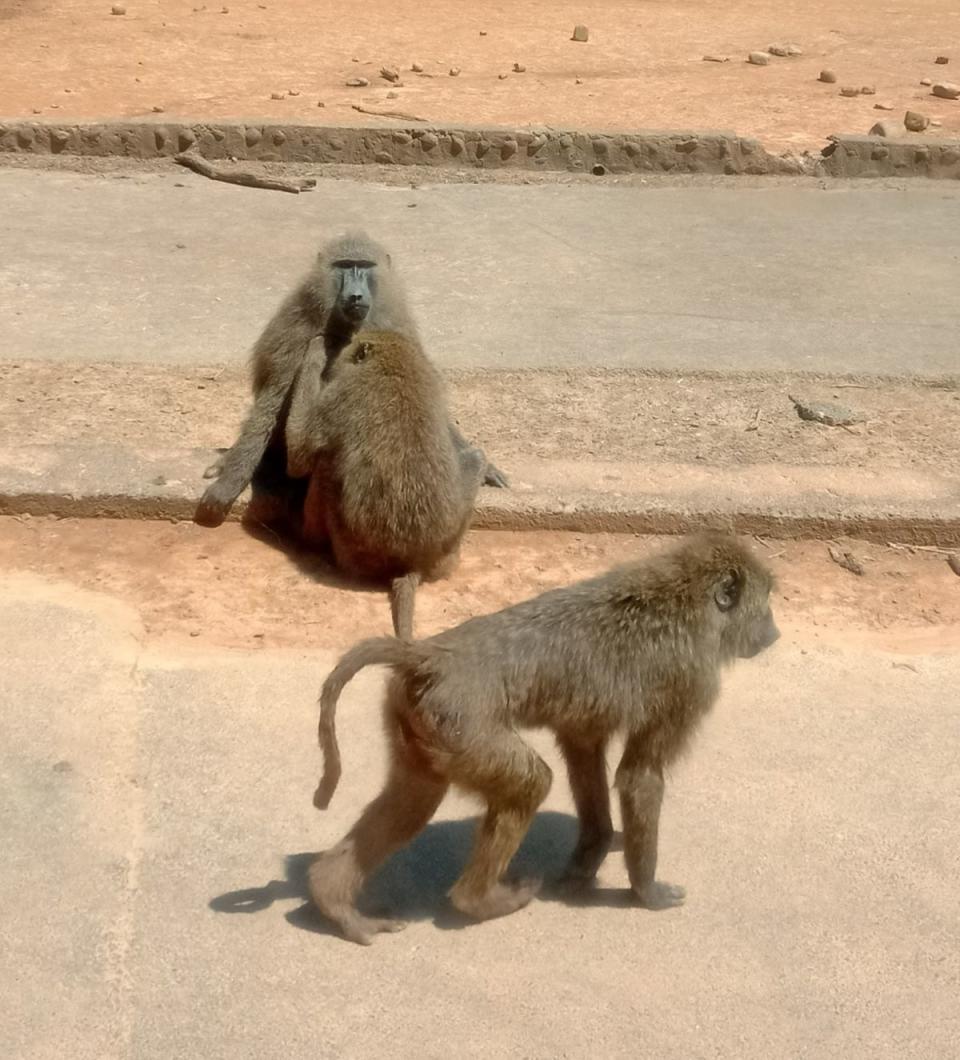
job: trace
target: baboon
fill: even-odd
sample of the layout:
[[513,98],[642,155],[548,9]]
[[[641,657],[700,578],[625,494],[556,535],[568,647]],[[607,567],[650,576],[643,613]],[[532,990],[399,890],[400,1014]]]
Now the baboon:
[[[204,526],[220,526],[238,496],[252,481],[255,495],[297,510],[307,490],[307,481],[291,481],[287,474],[284,438],[286,417],[310,343],[317,340],[327,359],[334,358],[362,324],[392,330],[418,341],[417,331],[397,272],[386,249],[359,230],[328,242],[320,251],[312,268],[281,304],[255,344],[252,356],[253,403],[234,445],[204,472],[204,477],[216,479],[206,489],[196,509],[195,521]],[[484,481],[491,486],[505,487],[508,481],[494,465],[487,465]],[[456,448],[466,451],[472,448],[451,421],[448,428]]]
[[605,754],[611,736],[621,733],[626,745],[614,778],[621,805],[625,859],[632,892],[641,906],[658,909],[682,903],[684,889],[655,880],[659,818],[666,767],[677,757],[718,695],[721,667],[737,658],[753,657],[780,637],[770,608],[771,574],[743,544],[723,534],[688,539],[661,555],[537,597],[417,642],[383,638],[362,641],[343,656],[322,687],[319,732],[325,768],[313,802],[325,809],[340,779],[340,758],[335,729],[335,707],[344,685],[364,666],[383,663],[392,669],[383,707],[392,760],[386,785],[338,846],[318,856],[308,872],[313,904],[352,941],[369,945],[375,932],[398,930],[403,922],[362,916],[354,904],[365,879],[386,857],[413,838],[427,824],[451,784],[481,797],[487,805],[468,864],[449,894],[454,907],[476,920],[502,916],[525,906],[539,889],[539,881],[505,882],[502,877],[552,783],[551,769],[518,734],[520,727],[552,728],[565,761],[581,830],[563,881],[566,887],[589,887],[609,850],[612,832]]
[[326,382],[320,382],[319,364],[311,361],[287,421],[288,473],[311,476],[304,508],[304,534],[314,541],[329,540],[338,568],[358,576],[391,580],[391,608],[396,636],[412,639],[414,596],[418,581],[444,576],[455,566],[487,461],[479,449],[458,449],[451,437],[440,375],[415,341],[393,331],[362,329],[330,365]]

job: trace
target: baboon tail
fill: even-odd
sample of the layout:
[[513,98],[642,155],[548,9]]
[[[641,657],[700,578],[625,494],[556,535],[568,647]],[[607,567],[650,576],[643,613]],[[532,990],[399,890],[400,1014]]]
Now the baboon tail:
[[343,656],[324,682],[319,698],[320,713],[318,729],[318,738],[324,760],[323,773],[314,795],[313,802],[318,809],[326,809],[335,791],[341,777],[341,759],[336,733],[335,718],[337,702],[344,687],[363,667],[376,664],[399,665],[410,661],[414,654],[413,645],[391,636],[364,640],[356,645]]
[[395,635],[402,640],[410,642],[413,638],[413,621],[416,590],[421,580],[420,574],[416,572],[411,572],[403,576],[396,578],[391,582],[390,591],[391,612]]

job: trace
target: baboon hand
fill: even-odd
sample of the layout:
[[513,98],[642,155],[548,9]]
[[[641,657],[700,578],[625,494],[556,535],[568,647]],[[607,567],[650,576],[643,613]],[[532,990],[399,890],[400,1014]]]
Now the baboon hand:
[[505,474],[498,469],[494,464],[488,463],[486,467],[483,483],[487,486],[498,488],[509,488],[509,482]]
[[207,488],[198,504],[194,516],[194,522],[204,527],[216,527],[222,524],[237,496],[219,479]]
[[686,893],[684,887],[656,881],[652,881],[640,890],[634,890],[635,897],[639,905],[649,910],[661,910],[680,906],[684,904]]

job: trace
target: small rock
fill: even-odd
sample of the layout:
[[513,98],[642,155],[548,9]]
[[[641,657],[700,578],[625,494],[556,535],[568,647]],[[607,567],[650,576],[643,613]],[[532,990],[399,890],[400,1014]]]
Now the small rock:
[[801,48],[794,44],[786,43],[788,44],[772,44],[768,47],[767,51],[771,54],[778,57],[792,57],[802,55],[803,53]]
[[862,417],[847,407],[830,402],[805,402],[789,396],[796,409],[798,416],[804,420],[821,423],[830,426],[846,426],[863,421]]
[[828,546],[828,554],[833,562],[854,574],[859,576],[863,576],[865,572],[863,565],[853,554],[848,551],[832,546]]
[[869,135],[890,138],[897,137],[900,133],[900,126],[892,120],[889,119],[876,122],[869,131]]
[[487,31],[483,30],[479,31],[479,33],[480,36],[485,36],[487,35]]
[[703,55],[702,61],[710,62],[714,62],[721,63],[730,61],[728,56]]
[[290,89],[286,91],[288,96],[294,97],[300,95],[300,90]]
[[385,79],[393,83],[398,82],[400,77],[399,72],[396,68],[382,67],[380,71],[380,76]]
[[755,51],[748,54],[747,62],[754,65],[764,66],[769,64],[771,57],[769,53],[761,51]]
[[325,106],[325,102],[323,101],[318,101],[316,105],[319,108],[324,108]]
[[126,7],[122,5],[113,5],[111,8],[111,14],[115,16],[121,16],[126,14]]
[[507,79],[508,75],[504,73],[502,73],[498,75],[498,79],[503,80]]
[[574,28],[571,40],[578,42],[588,42],[588,29],[585,25],[577,24]]
[[391,90],[386,93],[386,99],[395,99],[399,98],[399,93],[395,91]]
[[920,85],[928,87],[932,85],[933,83],[931,78],[925,77],[920,80]]
[[156,106],[156,105],[151,108],[153,113],[163,113],[165,109],[161,106]]
[[904,125],[908,131],[918,133],[924,131],[930,124],[929,117],[922,113],[908,110],[905,114],[904,119]]
[[345,85],[348,87],[367,87],[369,84],[369,80],[362,77],[356,77],[346,80]]
[[935,64],[942,65],[947,65],[949,62],[949,57],[941,55],[935,58]]
[[960,85],[949,82],[940,82],[933,85],[932,90],[932,94],[940,98],[949,99],[957,99],[960,95]]
[[940,128],[942,125],[942,121],[935,119],[930,119],[930,128]]
[[450,77],[456,77],[460,75],[461,71],[460,67],[451,67],[448,72]]
[[876,95],[876,86],[862,86],[860,90],[862,95]]
[[797,45],[793,43],[789,43],[786,45],[788,56],[793,57],[797,57],[803,55],[803,50]]
[[575,85],[579,85],[583,84],[583,80],[579,78],[575,78]]
[[415,62],[411,64],[411,71],[417,73],[423,72],[424,68],[421,64]]
[[886,111],[891,111],[895,109],[894,105],[887,101],[882,101],[874,104],[874,109]]
[[35,114],[41,114],[42,110],[39,108],[32,108],[32,113]]
[[518,73],[522,73],[526,72],[526,66],[519,63],[513,63],[513,72]]
[[272,92],[270,98],[273,100],[280,100],[284,99],[284,93],[280,92]]
[[221,14],[228,14],[229,12],[229,8],[225,6],[221,6]]
[[845,86],[840,88],[840,95],[844,97],[857,97],[860,93],[860,89],[854,86]]
[[827,83],[836,83],[837,79],[836,73],[829,69],[825,69],[820,71],[818,79],[820,82]]

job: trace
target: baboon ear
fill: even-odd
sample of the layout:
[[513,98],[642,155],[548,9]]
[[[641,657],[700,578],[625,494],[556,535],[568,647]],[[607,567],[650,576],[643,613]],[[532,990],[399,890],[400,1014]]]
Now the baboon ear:
[[741,585],[740,577],[737,571],[731,570],[725,574],[714,590],[714,597],[716,605],[721,612],[727,612],[735,606],[739,598]]
[[370,352],[370,345],[366,342],[360,342],[355,349],[352,359],[354,363],[358,363],[364,361],[367,356]]

